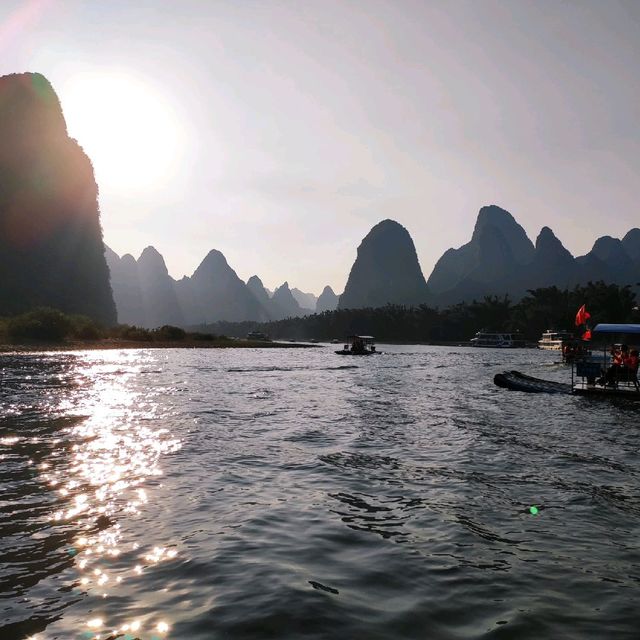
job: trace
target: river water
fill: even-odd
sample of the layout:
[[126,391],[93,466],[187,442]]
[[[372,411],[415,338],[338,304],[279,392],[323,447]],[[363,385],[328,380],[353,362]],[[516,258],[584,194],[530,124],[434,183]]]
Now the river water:
[[361,358],[335,356],[332,348],[265,350],[148,350],[0,355],[0,638],[249,639],[283,638],[306,639],[639,638],[640,632],[640,417],[637,405],[564,396],[523,394],[494,387],[493,374],[508,368],[562,381],[570,374],[552,353],[537,351],[382,345],[380,356]]

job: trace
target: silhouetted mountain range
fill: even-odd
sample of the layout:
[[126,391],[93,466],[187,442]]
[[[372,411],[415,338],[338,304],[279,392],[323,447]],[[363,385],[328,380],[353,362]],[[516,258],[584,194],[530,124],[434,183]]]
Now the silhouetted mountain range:
[[55,307],[65,312],[83,314],[107,324],[113,324],[116,314],[104,252],[97,197],[98,192],[91,163],[77,142],[69,137],[59,100],[49,82],[40,74],[24,73],[0,77],[0,315],[19,313],[40,306]]
[[[600,280],[610,283],[635,285],[640,279],[640,229],[633,229],[621,240],[606,236],[598,238],[589,254],[574,258],[547,226],[541,230],[534,245],[509,211],[493,205],[480,209],[470,242],[457,249],[449,249],[437,263],[429,279],[425,282],[411,237],[405,228],[394,221],[386,220],[373,227],[360,244],[344,293],[339,298],[328,285],[314,304],[315,311],[383,306],[387,304],[446,306],[491,295],[508,295],[515,301],[522,297],[527,290],[554,285],[565,288]],[[270,295],[258,276],[252,276],[245,285],[218,251],[211,251],[192,276],[176,282],[168,274],[162,256],[149,246],[137,261],[130,254],[120,258],[107,248],[107,256],[112,273],[112,284],[120,321],[147,327],[155,327],[163,324],[194,325],[219,321],[270,321],[307,315],[314,310],[300,306],[300,300],[310,305],[315,296],[293,289],[285,282]]]
[[228,264],[223,254],[216,250],[211,250],[192,275],[176,281],[168,273],[163,257],[154,247],[147,247],[137,260],[128,253],[120,257],[106,246],[106,252],[117,309],[118,322],[151,328],[169,324],[180,326],[192,326],[221,321],[236,322],[246,320],[259,321],[278,320],[290,317],[299,317],[313,312],[309,309],[302,309],[294,297],[286,281],[270,296],[258,276],[252,276],[245,284]]
[[108,324],[118,321],[150,328],[168,324],[187,326],[220,321],[259,321],[276,320],[336,309],[379,307],[389,304],[446,306],[487,296],[507,294],[516,301],[528,290],[555,285],[563,289],[592,281],[637,287],[640,280],[640,229],[631,229],[621,240],[608,236],[599,237],[586,255],[574,257],[547,226],[541,230],[534,245],[510,213],[495,205],[481,208],[469,243],[444,253],[426,282],[410,235],[402,225],[387,219],[374,226],[361,242],[343,294],[339,297],[327,286],[319,297],[282,283],[271,295],[255,275],[245,285],[218,250],[211,250],[191,276],[175,281],[169,274],[162,255],[148,246],[137,260],[129,254],[120,257],[103,244],[95,180],[91,163],[76,141],[69,138],[60,104],[50,84],[42,75],[26,73],[0,77],[0,315],[19,313],[40,306],[52,306],[66,312],[84,314]]
[[481,208],[470,242],[457,249],[449,249],[437,263],[428,281],[434,302],[442,306],[481,298],[487,295],[509,295],[516,300],[523,296],[528,289],[554,285],[564,288],[599,280],[609,283],[635,286],[640,279],[640,230],[632,229],[622,241],[606,236],[597,239],[591,251],[586,255],[574,258],[547,226],[542,229],[534,247],[524,231],[509,212],[493,205]]

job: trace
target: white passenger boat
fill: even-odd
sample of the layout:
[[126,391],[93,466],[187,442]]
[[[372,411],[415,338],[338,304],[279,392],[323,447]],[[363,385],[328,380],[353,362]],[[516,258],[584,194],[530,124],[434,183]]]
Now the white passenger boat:
[[563,341],[570,341],[574,339],[574,337],[572,333],[568,331],[549,329],[543,333],[541,338],[538,342],[538,348],[546,350],[562,350]]
[[470,346],[476,347],[493,348],[517,348],[525,346],[525,341],[519,333],[488,332],[480,331],[470,341]]

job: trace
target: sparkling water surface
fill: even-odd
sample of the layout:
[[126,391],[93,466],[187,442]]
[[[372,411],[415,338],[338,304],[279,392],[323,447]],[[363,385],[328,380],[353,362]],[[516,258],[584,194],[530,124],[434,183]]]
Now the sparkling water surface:
[[382,355],[365,358],[337,356],[330,345],[312,349],[140,350],[0,355],[0,636],[1,640],[84,638],[196,639],[333,638],[343,639],[640,638],[640,419],[639,404],[507,391],[493,386],[492,375],[507,368],[564,381],[571,375],[552,352],[381,345]]

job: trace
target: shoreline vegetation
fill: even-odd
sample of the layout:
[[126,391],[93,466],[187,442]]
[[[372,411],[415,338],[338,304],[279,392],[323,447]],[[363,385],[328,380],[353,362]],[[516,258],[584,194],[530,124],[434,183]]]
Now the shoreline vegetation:
[[[150,329],[127,325],[105,327],[85,316],[66,314],[52,308],[38,308],[20,315],[0,318],[0,352],[56,350],[170,348],[304,348],[316,346],[314,342],[344,341],[348,335],[372,335],[380,343],[446,345],[464,345],[479,331],[517,332],[528,342],[535,343],[546,329],[573,329],[576,310],[585,304],[590,311],[593,325],[599,322],[637,322],[640,318],[633,287],[597,282],[567,290],[551,287],[532,290],[514,305],[508,296],[487,296],[482,300],[459,304],[443,309],[433,308],[423,305],[413,307],[397,305],[372,308],[338,310],[266,323],[248,322],[223,322],[186,329],[170,325]],[[265,334],[272,340],[248,339],[246,335],[256,331]]]
[[433,307],[423,304],[415,306],[391,305],[374,308],[343,309],[265,323],[249,322],[220,322],[198,326],[198,331],[210,331],[230,336],[244,336],[251,331],[259,331],[277,340],[285,339],[330,341],[334,339],[342,340],[349,335],[373,335],[378,343],[390,343],[443,345],[466,344],[479,331],[519,333],[526,342],[536,343],[547,329],[575,331],[575,312],[585,303],[591,315],[592,326],[600,322],[640,322],[636,298],[637,285],[608,284],[599,281],[570,289],[560,289],[554,286],[530,290],[516,303],[507,296],[489,295],[482,299],[441,308]]
[[73,340],[61,342],[33,342],[20,344],[8,343],[0,343],[0,354],[4,354],[20,352],[67,351],[104,350],[147,349],[210,349],[247,348],[313,348],[319,345],[304,343],[289,343],[268,341],[256,341],[226,338],[228,339],[217,339],[209,342],[189,340],[179,341],[132,341],[112,339],[102,339],[94,341],[79,341]]
[[154,329],[148,329],[126,325],[105,328],[85,316],[63,314],[59,310],[48,308],[39,308],[17,316],[0,318],[0,353],[23,351],[60,351],[118,349],[208,348],[309,348],[316,345],[293,342],[289,343],[244,339],[205,332],[189,332],[179,327],[167,325]]

